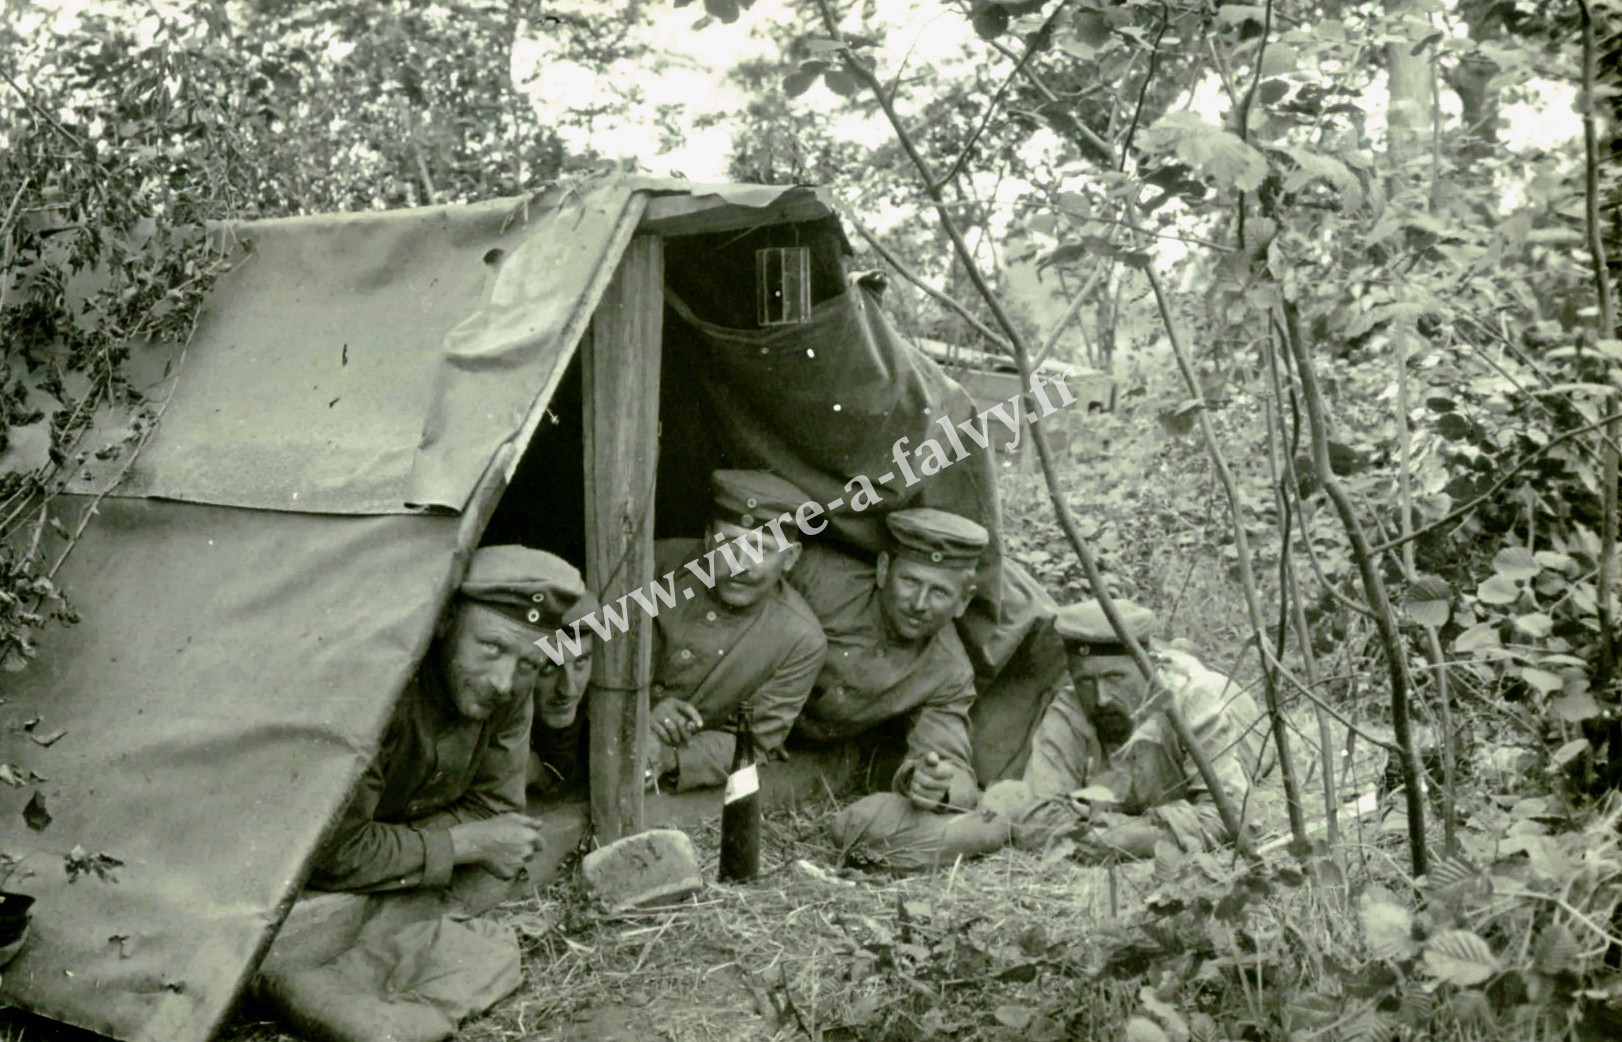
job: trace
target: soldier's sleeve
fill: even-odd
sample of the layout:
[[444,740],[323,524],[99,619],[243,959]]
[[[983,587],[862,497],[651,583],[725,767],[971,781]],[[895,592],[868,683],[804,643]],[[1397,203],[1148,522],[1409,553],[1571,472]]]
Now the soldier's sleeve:
[[1086,716],[1071,684],[1065,682],[1049,703],[1031,738],[1031,748],[1023,778],[1037,797],[1062,795],[1087,786],[1101,758],[1100,747],[1094,728]]
[[309,881],[315,889],[364,892],[443,887],[449,884],[453,867],[453,855],[448,829],[423,827],[422,823],[390,824],[373,820],[384,789],[386,760],[397,743],[398,720],[387,733],[377,757],[368,766],[322,850]]
[[[826,644],[821,629],[809,623],[800,628],[799,637],[788,649],[772,674],[751,696],[750,720],[757,760],[765,760],[780,749],[808,697],[821,666]],[[677,791],[724,784],[736,748],[732,733],[721,731],[705,731],[693,737],[686,746],[676,750],[678,765]]]
[[936,753],[943,763],[951,767],[953,776],[946,800],[950,810],[969,810],[977,805],[979,796],[978,787],[972,766],[968,721],[968,713],[976,695],[971,670],[966,665],[962,670],[954,670],[953,675],[915,712],[909,729],[907,757],[895,775],[893,787],[897,793],[907,794],[916,765],[930,752]]
[[494,719],[490,739],[478,760],[467,790],[454,802],[424,819],[421,824],[448,828],[452,825],[492,818],[506,813],[522,813],[526,806],[525,796],[533,706],[531,697],[511,699],[505,713]]

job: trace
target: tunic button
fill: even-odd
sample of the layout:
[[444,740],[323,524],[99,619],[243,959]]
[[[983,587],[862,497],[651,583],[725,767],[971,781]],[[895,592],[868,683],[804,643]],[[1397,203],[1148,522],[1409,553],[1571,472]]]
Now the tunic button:
[[680,658],[684,660],[690,660],[693,656],[692,650],[683,648],[680,652]]
[[706,621],[713,622],[717,620],[717,615],[715,611],[711,610],[712,611],[707,611],[705,617]]

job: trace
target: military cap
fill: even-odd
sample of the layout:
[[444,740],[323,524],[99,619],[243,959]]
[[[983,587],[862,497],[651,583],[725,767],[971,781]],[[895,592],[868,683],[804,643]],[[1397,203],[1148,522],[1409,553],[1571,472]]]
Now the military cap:
[[562,625],[566,613],[588,595],[579,571],[563,559],[551,553],[516,545],[499,545],[479,548],[474,554],[458,592],[463,597],[526,625],[545,631],[555,630]]
[[[1063,607],[1055,615],[1054,630],[1064,641],[1071,654],[1094,655],[1126,655],[1131,653],[1111,625],[1096,598]],[[1141,642],[1153,634],[1157,618],[1152,611],[1125,599],[1115,598],[1114,603],[1130,636]]]
[[891,512],[885,519],[893,554],[940,566],[967,569],[975,568],[989,540],[989,534],[983,526],[965,517],[935,508],[911,508]]
[[794,514],[810,497],[781,477],[759,470],[716,470],[711,477],[714,496],[712,515],[714,519],[753,529],[785,513]]

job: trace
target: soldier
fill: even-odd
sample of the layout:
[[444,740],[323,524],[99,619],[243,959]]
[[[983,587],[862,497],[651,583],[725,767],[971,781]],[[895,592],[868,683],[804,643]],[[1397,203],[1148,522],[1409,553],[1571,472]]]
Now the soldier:
[[[761,471],[720,470],[712,475],[714,499],[705,540],[663,540],[654,548],[657,573],[674,573],[674,607],[666,607],[655,617],[649,753],[646,781],[677,792],[724,783],[734,752],[734,736],[724,728],[739,705],[747,704],[757,758],[778,754],[809,693],[824,655],[825,641],[815,615],[783,577],[797,565],[802,549],[793,524],[764,525],[798,511],[807,497],[789,482]],[[690,561],[713,570],[713,586],[702,581],[687,566]]]
[[578,571],[550,553],[509,545],[478,549],[418,671],[402,694],[376,757],[362,776],[318,858],[310,886],[323,890],[380,891],[445,888],[460,865],[481,868],[500,880],[514,877],[536,850],[540,836],[535,822],[523,815],[534,683],[547,658],[534,641],[557,630],[567,609],[585,593]]
[[[1186,850],[1205,849],[1228,841],[1226,831],[1202,779],[1171,726],[1164,707],[1177,707],[1236,810],[1254,817],[1258,795],[1252,784],[1262,765],[1264,731],[1260,709],[1249,694],[1184,651],[1152,648],[1155,677],[1145,677],[1094,599],[1059,610],[1054,625],[1069,651],[1070,679],[1059,687],[1033,734],[1024,778],[992,785],[977,812],[947,818],[910,814],[892,804],[874,813],[879,825],[865,835],[852,832],[842,838],[848,847],[859,845],[898,869],[927,868],[997,849],[1009,842],[1037,848],[1060,834],[1074,836],[1082,858],[1151,857],[1156,843],[1166,838]],[[1154,627],[1154,613],[1125,600],[1115,602],[1132,637],[1146,642]]]
[[[529,765],[528,792],[535,797],[544,798],[569,792],[580,786],[585,778],[586,752],[586,732],[584,715],[579,712],[590,678],[596,638],[588,631],[579,635],[577,653],[569,654],[570,649],[561,648],[567,659],[560,665],[547,661],[542,667],[533,691],[533,720]],[[600,607],[597,599],[588,590],[562,618],[562,627],[569,628]]]
[[[902,805],[923,812],[972,809],[978,798],[968,734],[968,712],[975,696],[973,669],[954,626],[975,593],[974,573],[990,535],[980,524],[933,507],[895,511],[885,518],[889,544],[873,566],[828,549],[810,546],[790,579],[816,613],[828,638],[828,651],[813,694],[800,718],[799,730],[819,742],[853,736],[893,718],[909,717],[906,755],[892,785]],[[841,812],[834,824],[835,833],[871,828],[872,795]]]

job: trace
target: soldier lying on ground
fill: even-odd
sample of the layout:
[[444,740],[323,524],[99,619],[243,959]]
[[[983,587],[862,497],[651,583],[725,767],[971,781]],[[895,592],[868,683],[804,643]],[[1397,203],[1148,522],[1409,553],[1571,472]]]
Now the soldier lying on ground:
[[[905,758],[893,781],[894,800],[920,814],[972,808],[978,797],[968,734],[968,710],[975,697],[972,666],[954,627],[975,592],[973,574],[990,536],[981,525],[960,516],[930,507],[896,511],[885,517],[889,546],[872,566],[824,547],[808,546],[800,565],[788,579],[806,598],[828,637],[828,650],[812,696],[801,715],[797,730],[817,742],[849,738],[894,718],[910,717]],[[861,801],[840,815],[862,816]]]
[[[1170,724],[1165,707],[1178,708],[1236,810],[1253,817],[1265,729],[1260,710],[1250,695],[1185,652],[1154,648],[1155,676],[1146,679],[1094,600],[1061,609],[1054,622],[1069,651],[1070,677],[1056,692],[1034,732],[1024,778],[993,784],[976,812],[949,816],[923,814],[891,794],[874,794],[836,817],[833,834],[846,850],[903,870],[929,868],[992,851],[1011,842],[1032,849],[1061,836],[1074,836],[1080,857],[1096,860],[1152,856],[1156,843],[1166,838],[1185,850],[1204,849],[1226,842],[1225,828],[1196,767]],[[1154,615],[1146,609],[1118,599],[1124,622],[1135,638],[1146,640],[1154,626]]]
[[[735,736],[724,728],[738,706],[747,702],[757,759],[777,754],[807,698],[823,657],[826,642],[814,613],[784,579],[800,558],[798,530],[791,521],[763,530],[767,521],[797,512],[808,497],[789,482],[761,471],[721,470],[712,474],[713,504],[706,540],[662,540],[655,548],[656,574],[675,573],[674,607],[664,607],[654,621],[653,686],[650,698],[647,782],[675,792],[723,784],[732,761]],[[713,587],[701,582],[685,565],[705,559],[715,579]],[[780,545],[775,532],[781,531],[788,545]]]
[[476,551],[454,601],[440,623],[426,657],[401,696],[378,753],[358,783],[349,804],[318,857],[309,886],[323,890],[384,891],[447,887],[457,866],[475,866],[502,880],[514,877],[538,848],[538,826],[523,814],[534,682],[547,659],[534,641],[560,627],[564,614],[585,592],[578,571],[555,555],[517,546],[493,546]]

